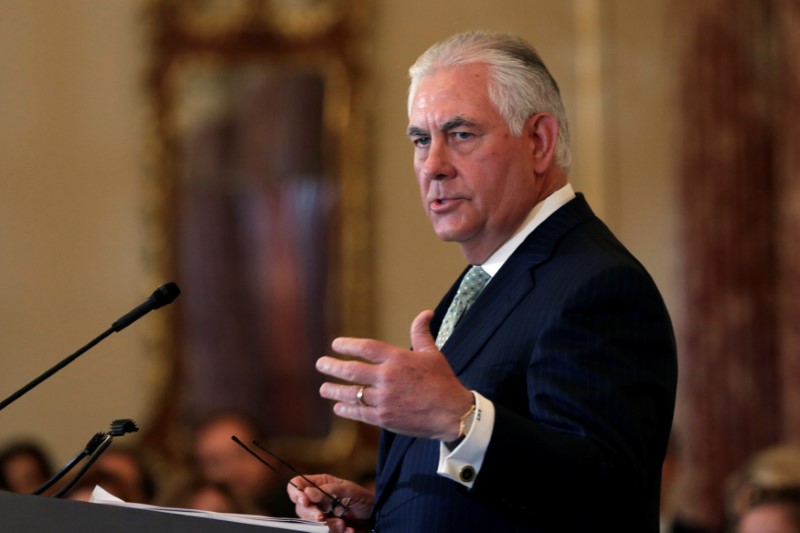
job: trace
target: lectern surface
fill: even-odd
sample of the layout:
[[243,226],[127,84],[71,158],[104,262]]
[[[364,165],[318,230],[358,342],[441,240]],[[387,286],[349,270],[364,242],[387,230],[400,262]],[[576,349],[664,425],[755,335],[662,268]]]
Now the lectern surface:
[[47,497],[0,492],[0,531],[18,533],[38,533],[47,532],[70,533],[84,533],[98,531],[112,531],[116,533],[159,533],[163,532],[222,533],[286,533],[286,529],[268,526],[259,526],[206,518],[180,515],[123,507],[58,499]]

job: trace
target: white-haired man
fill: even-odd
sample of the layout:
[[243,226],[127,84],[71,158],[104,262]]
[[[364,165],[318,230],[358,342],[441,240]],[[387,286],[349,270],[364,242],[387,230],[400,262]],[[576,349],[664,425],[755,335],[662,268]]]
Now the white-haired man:
[[[316,365],[319,371],[335,379],[322,385],[321,396],[335,401],[335,414],[383,427],[375,492],[325,474],[310,477],[328,493],[350,505],[345,515],[328,519],[332,531],[373,529],[379,532],[464,531],[657,531],[660,473],[672,420],[677,373],[674,337],[668,314],[653,280],[568,184],[570,157],[567,124],[557,85],[533,48],[517,37],[472,31],[449,38],[426,51],[411,68],[408,134],[414,148],[414,167],[425,210],[439,239],[457,243],[469,266],[433,312],[424,310],[411,324],[411,351],[369,339],[337,338],[331,347],[339,356],[323,356]],[[288,489],[299,516],[322,519],[330,509],[331,499],[298,477]]]

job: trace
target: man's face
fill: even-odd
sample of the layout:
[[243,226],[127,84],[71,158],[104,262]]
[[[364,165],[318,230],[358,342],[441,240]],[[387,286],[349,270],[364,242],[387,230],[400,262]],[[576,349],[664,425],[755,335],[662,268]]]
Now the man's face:
[[25,493],[30,493],[34,491],[49,478],[47,474],[42,470],[42,466],[35,456],[29,453],[20,453],[13,456],[4,466],[4,473],[9,489],[14,492]]
[[251,499],[260,498],[266,486],[273,482],[280,482],[280,478],[273,475],[267,468],[260,465],[244,450],[231,441],[231,435],[236,435],[245,442],[251,441],[255,436],[252,430],[236,418],[222,419],[213,421],[197,435],[195,443],[195,455],[198,469],[204,478],[227,485],[233,491]]
[[464,255],[470,263],[480,264],[511,236],[523,221],[535,203],[538,194],[533,169],[534,140],[525,131],[518,137],[512,135],[505,121],[489,98],[488,89],[488,69],[483,63],[436,70],[421,80],[411,106],[408,133],[414,147],[414,166],[424,207],[436,234],[441,240],[458,242]]
[[737,529],[737,533],[797,533],[798,529],[795,521],[792,517],[792,508],[787,504],[774,503],[770,504],[761,505],[745,512],[741,519]]

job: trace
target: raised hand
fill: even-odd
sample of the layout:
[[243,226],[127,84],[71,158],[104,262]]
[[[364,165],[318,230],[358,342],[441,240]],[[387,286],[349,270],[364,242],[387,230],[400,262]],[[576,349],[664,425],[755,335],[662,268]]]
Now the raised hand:
[[369,423],[403,435],[448,441],[455,440],[458,436],[461,416],[472,406],[473,396],[456,377],[443,354],[437,349],[429,326],[433,313],[427,310],[419,314],[412,323],[410,335],[412,350],[401,349],[373,339],[337,338],[332,343],[333,351],[347,359],[331,356],[320,357],[316,366],[320,372],[348,383],[325,382],[320,388],[321,397],[337,401],[333,411],[340,416]]

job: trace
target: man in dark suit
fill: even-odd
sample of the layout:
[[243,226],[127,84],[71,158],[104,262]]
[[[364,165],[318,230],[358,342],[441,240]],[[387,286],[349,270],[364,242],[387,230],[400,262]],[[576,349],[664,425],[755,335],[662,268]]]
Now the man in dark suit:
[[[311,478],[327,492],[350,504],[344,517],[328,519],[332,531],[374,529],[379,532],[476,531],[574,531],[657,532],[660,471],[671,426],[677,374],[674,338],[668,314],[652,279],[568,184],[569,136],[558,87],[534,50],[525,41],[509,36],[470,31],[432,46],[411,68],[408,134],[414,146],[414,166],[425,210],[439,239],[457,243],[470,266],[433,312],[424,310],[411,324],[411,351],[369,339],[337,338],[331,346],[338,355],[319,358],[317,370],[338,380],[323,384],[321,396],[335,401],[335,414],[383,427],[375,492],[323,473]],[[299,477],[288,490],[300,517],[324,519],[332,501]]]

